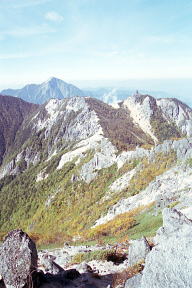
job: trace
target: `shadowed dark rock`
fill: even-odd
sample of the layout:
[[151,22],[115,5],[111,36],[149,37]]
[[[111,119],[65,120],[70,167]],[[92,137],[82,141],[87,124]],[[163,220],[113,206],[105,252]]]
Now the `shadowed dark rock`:
[[3,279],[1,279],[0,282],[0,288],[6,288],[5,284],[4,283]]
[[73,280],[76,279],[82,275],[75,269],[70,269],[68,271],[67,269],[64,273],[63,271],[63,274],[67,279]]

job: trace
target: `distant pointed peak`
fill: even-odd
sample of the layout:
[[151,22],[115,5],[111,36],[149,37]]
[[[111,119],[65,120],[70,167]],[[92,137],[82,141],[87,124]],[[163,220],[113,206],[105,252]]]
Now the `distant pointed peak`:
[[52,80],[57,80],[57,78],[55,77],[49,77],[47,80],[47,82],[54,81]]
[[51,83],[49,82],[53,83],[51,82],[63,81],[64,83],[64,81],[58,78],[54,77],[49,77],[51,78],[47,78],[49,79],[43,83]]
[[50,81],[58,79],[55,77],[49,77],[47,81]]

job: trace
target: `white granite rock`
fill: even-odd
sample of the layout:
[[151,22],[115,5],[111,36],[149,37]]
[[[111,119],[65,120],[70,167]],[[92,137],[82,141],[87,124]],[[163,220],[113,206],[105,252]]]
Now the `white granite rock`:
[[126,281],[124,288],[139,288],[141,283],[142,275],[142,273],[141,275],[140,273],[136,275]]
[[132,266],[137,263],[141,261],[144,261],[147,255],[150,251],[150,246],[146,238],[145,237],[141,237],[143,238],[136,240],[132,241],[132,242],[129,247],[128,260],[128,265],[131,266]]
[[174,209],[170,209],[166,208],[163,212],[163,226],[158,232],[156,239],[157,244],[148,255],[146,258],[145,267],[143,271],[143,275],[140,288],[190,288],[192,281],[192,220],[190,220],[181,213]]

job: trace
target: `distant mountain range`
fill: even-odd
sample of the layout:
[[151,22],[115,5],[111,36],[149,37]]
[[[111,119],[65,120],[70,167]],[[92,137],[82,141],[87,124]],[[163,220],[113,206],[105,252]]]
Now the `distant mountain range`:
[[[106,103],[110,104],[119,102],[126,99],[129,96],[135,93],[135,89],[123,89],[110,87],[96,88],[91,88],[82,90],[75,86],[71,84],[67,83],[60,79],[54,77],[40,84],[29,84],[20,89],[6,89],[1,91],[1,95],[8,95],[20,98],[26,101],[37,104],[42,104],[52,98],[61,99],[73,97],[78,96],[87,96],[91,97],[96,98]],[[160,92],[154,91],[149,93],[149,91],[141,90],[140,92],[143,94],[152,94],[159,97],[170,97],[172,96],[164,92]]]
[[46,102],[48,100],[52,98],[62,99],[77,96],[84,96],[84,92],[75,86],[67,83],[62,80],[55,78],[50,78],[49,80],[40,84],[29,84],[20,89],[11,89],[3,90],[0,94],[14,96],[22,99],[29,102],[38,104],[42,104]]

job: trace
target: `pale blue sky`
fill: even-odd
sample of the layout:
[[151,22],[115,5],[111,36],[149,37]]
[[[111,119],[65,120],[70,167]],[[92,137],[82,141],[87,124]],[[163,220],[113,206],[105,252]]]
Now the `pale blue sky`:
[[192,78],[192,0],[186,0],[0,0],[0,88],[17,87],[29,82],[41,82],[52,76],[58,77],[66,81],[87,80],[110,80],[150,78]]

